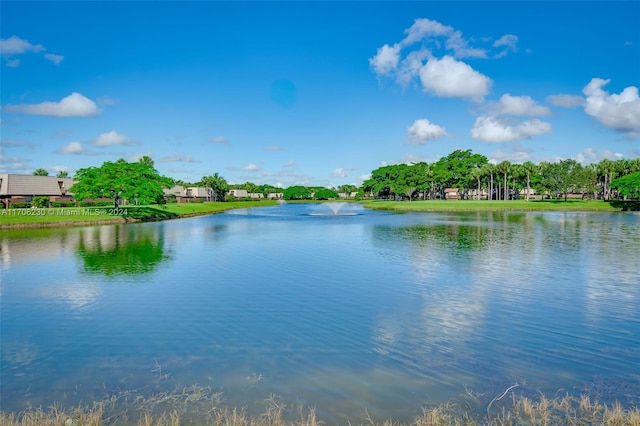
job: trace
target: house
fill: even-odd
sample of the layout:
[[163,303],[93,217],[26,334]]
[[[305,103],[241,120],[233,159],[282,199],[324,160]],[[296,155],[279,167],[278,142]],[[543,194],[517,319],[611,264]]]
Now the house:
[[352,199],[357,197],[358,192],[349,192],[351,193],[344,192],[340,192],[342,193],[338,193],[339,198],[346,199],[346,198],[350,198]]
[[249,196],[248,191],[244,189],[232,189],[228,191],[228,194],[237,198],[248,198]]
[[50,201],[72,201],[72,194],[68,191],[75,182],[72,178],[60,178],[53,176],[19,175],[21,174],[0,174],[0,199],[8,208],[11,203],[24,202],[30,202],[35,197],[45,196],[49,197]]
[[268,199],[273,199],[280,200],[284,198],[284,194],[282,193],[268,193],[267,198]]
[[209,201],[213,200],[213,192],[211,188],[199,187],[186,187],[178,185],[173,187],[163,190],[165,197],[175,197],[178,203],[185,203],[197,201]]
[[455,200],[460,199],[460,194],[458,188],[446,188],[444,191],[445,195],[445,199]]

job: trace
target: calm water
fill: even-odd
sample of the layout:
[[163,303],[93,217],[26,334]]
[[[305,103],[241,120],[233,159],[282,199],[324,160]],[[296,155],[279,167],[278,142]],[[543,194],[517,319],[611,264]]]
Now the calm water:
[[201,383],[223,391],[228,402],[250,407],[276,393],[284,403],[316,406],[320,416],[330,422],[362,421],[366,410],[375,419],[409,420],[420,412],[421,403],[463,399],[467,390],[478,393],[481,407],[512,383],[520,383],[519,393],[587,392],[606,400],[617,398],[628,404],[640,402],[640,214],[555,213],[454,213],[392,214],[346,205],[336,217],[326,205],[286,205],[234,211],[219,215],[153,223],[61,229],[9,231],[1,232],[1,410],[14,411],[60,401],[71,404],[131,389],[141,394]]

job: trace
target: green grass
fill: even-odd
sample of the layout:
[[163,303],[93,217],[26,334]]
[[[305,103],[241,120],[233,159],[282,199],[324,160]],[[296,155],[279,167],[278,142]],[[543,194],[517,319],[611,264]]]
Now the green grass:
[[566,201],[562,200],[533,200],[529,201],[519,200],[508,201],[466,200],[438,200],[400,201],[389,201],[373,200],[363,202],[366,208],[385,210],[408,211],[446,211],[450,212],[459,211],[573,211],[614,212],[634,209],[637,203],[611,202],[596,200],[570,200]]
[[162,206],[157,205],[143,206],[122,206],[117,209],[110,207],[78,207],[27,209],[0,209],[0,229],[15,228],[48,227],[114,223],[171,219],[199,215],[213,214],[232,209],[271,205],[278,204],[274,201],[241,201],[237,202],[216,202],[169,204]]

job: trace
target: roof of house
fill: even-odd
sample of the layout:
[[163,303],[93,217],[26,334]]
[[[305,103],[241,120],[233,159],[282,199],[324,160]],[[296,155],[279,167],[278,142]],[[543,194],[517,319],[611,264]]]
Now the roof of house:
[[53,176],[20,175],[18,174],[0,174],[0,196],[56,196],[69,195],[69,189],[76,182],[71,178],[58,178]]

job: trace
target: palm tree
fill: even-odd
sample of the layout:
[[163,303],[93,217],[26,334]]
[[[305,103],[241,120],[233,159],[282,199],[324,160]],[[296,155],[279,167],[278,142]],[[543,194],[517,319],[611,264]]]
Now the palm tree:
[[503,175],[504,181],[504,200],[508,200],[508,187],[507,178],[511,167],[511,163],[509,161],[505,160],[500,163],[496,166],[496,171],[501,174]]
[[488,192],[487,200],[488,200],[492,199],[493,195],[493,189],[494,189],[493,185],[494,181],[493,179],[495,171],[495,165],[494,165],[490,163],[486,163],[486,164],[482,166],[483,174],[483,175],[487,176],[487,174],[490,178],[489,185],[489,194]]
[[61,170],[63,171],[59,171],[56,176],[58,178],[67,178],[69,177],[69,173],[67,171]]
[[477,167],[473,169],[472,168],[470,175],[471,178],[476,180],[477,184],[476,199],[480,200],[481,181],[481,177],[484,176],[484,172],[482,167]]
[[532,162],[528,161],[524,163],[523,162],[522,167],[527,179],[526,184],[526,191],[525,200],[529,202],[529,195],[531,191],[530,182],[531,176],[538,171],[538,167]]
[[212,190],[214,200],[217,201],[224,199],[224,195],[228,187],[227,181],[221,176],[217,172],[212,175],[203,177],[201,180],[200,184]]
[[38,176],[48,176],[49,174],[49,173],[46,169],[42,168],[37,168],[33,173],[33,175]]
[[139,160],[140,163],[143,164],[150,166],[152,169],[154,166],[154,162],[150,156],[144,155]]

